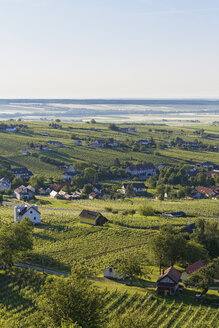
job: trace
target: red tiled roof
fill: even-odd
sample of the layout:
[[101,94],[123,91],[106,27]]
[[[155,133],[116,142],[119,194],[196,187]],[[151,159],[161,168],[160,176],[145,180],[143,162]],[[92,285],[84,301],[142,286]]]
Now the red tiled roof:
[[186,271],[185,269],[186,273],[190,274],[196,271],[205,266],[205,264],[201,261],[200,260],[196,262],[191,265],[187,266]]
[[166,270],[164,272],[159,278],[158,281],[159,281],[165,277],[167,276],[177,283],[179,282],[181,276],[181,272],[180,272],[177,270],[172,266],[170,267]]
[[203,186],[197,188],[197,190],[198,192],[203,193],[209,195],[213,192],[213,189],[205,187],[201,187]]

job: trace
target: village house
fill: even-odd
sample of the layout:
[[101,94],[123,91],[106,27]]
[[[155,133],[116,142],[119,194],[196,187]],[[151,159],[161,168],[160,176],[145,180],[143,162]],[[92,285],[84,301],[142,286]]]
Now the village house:
[[167,269],[168,270],[163,271],[163,273],[159,278],[157,281],[157,294],[160,295],[168,296],[169,295],[175,295],[178,291],[179,287],[179,283],[181,280],[181,273],[172,266]]
[[14,207],[14,221],[17,222],[21,222],[24,217],[28,217],[34,224],[40,224],[41,220],[41,215],[39,211],[38,210],[38,206],[34,205],[29,206],[31,205],[22,204],[24,205],[19,205]]
[[56,141],[51,141],[53,140],[47,142],[47,144],[48,144],[59,147],[63,147],[63,146],[62,142]]
[[16,127],[12,125],[8,125],[6,128],[6,131],[9,132],[16,133],[17,132],[17,128]]
[[93,184],[93,191],[98,194],[101,195],[103,193],[103,189],[101,185],[99,184]]
[[209,171],[211,172],[206,172],[205,174],[210,177],[212,177],[214,175],[219,176],[219,170],[214,169],[214,170]]
[[94,192],[91,192],[89,195],[89,199],[92,200],[97,199],[98,198],[98,194]]
[[14,196],[19,200],[23,199],[28,200],[33,199],[35,196],[35,189],[31,186],[30,185],[26,187],[27,186],[22,185],[21,186],[15,189],[14,192]]
[[43,133],[40,135],[48,137],[50,136],[49,133]]
[[147,163],[145,164],[139,164],[132,166],[130,166],[125,169],[127,173],[130,173],[131,175],[138,176],[142,178],[147,178],[151,176],[153,177],[156,173],[156,169],[154,165],[151,163]]
[[111,138],[108,140],[108,144],[106,144],[110,147],[118,147],[119,145],[118,141],[117,143],[113,138]]
[[16,176],[14,177],[22,178],[24,180],[29,180],[29,177],[30,179],[33,175],[33,173],[26,168],[25,167],[23,168],[14,168],[9,170]]
[[22,149],[21,152],[25,154],[30,155],[30,149],[28,148],[24,148],[26,149]]
[[80,140],[76,140],[75,143],[76,146],[81,146],[82,145],[82,141]]
[[115,262],[115,265],[110,265],[104,272],[104,276],[105,278],[114,279],[122,279],[124,278],[122,274],[117,271],[117,264],[122,260],[117,259]]
[[72,180],[72,179],[77,173],[75,169],[74,169],[72,165],[65,165],[64,168],[65,172],[63,174],[63,180],[68,181]]
[[135,195],[139,195],[144,193],[145,192],[147,188],[144,183],[124,183],[122,186],[122,191],[121,193],[125,195],[127,192],[128,188],[131,188],[135,194]]
[[56,199],[60,199],[60,196],[58,192],[54,190],[53,189],[50,193],[50,198]]
[[195,194],[195,198],[201,198],[201,197],[203,194],[205,198],[214,197],[218,195],[219,195],[219,187],[210,188],[201,186],[196,189],[197,193]]
[[8,178],[2,177],[4,178],[0,179],[0,191],[4,191],[4,192],[10,189],[11,189],[11,184],[10,180],[6,179]]
[[103,216],[100,212],[98,212],[87,210],[82,210],[82,211],[79,216],[80,218],[80,223],[84,223],[97,226],[101,226],[108,222],[108,219]]
[[197,271],[206,265],[200,260],[196,262],[191,265],[188,265],[185,270],[182,274],[181,278],[184,283],[189,277],[189,275]]
[[96,141],[89,144],[88,146],[91,147],[104,148],[105,144],[104,146],[104,141],[100,140],[96,140]]
[[147,140],[140,140],[137,142],[141,145],[148,145],[150,142]]
[[129,127],[127,128],[121,128],[120,131],[125,132],[137,132],[137,128],[135,127]]

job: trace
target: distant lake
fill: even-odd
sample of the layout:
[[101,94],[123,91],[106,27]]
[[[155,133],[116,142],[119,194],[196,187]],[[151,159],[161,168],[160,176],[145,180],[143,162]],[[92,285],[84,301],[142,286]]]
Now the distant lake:
[[84,99],[80,100],[76,99],[71,100],[67,99],[60,100],[54,99],[2,99],[0,102],[0,120],[16,119],[21,118],[25,120],[46,120],[51,121],[57,118],[67,122],[72,122],[77,121],[82,122],[94,118],[102,122],[116,121],[121,122],[147,122],[145,121],[154,122],[169,120],[187,121],[192,120],[201,120],[207,117],[208,122],[212,122],[219,119],[219,100],[199,99],[148,99],[144,100],[120,99]]

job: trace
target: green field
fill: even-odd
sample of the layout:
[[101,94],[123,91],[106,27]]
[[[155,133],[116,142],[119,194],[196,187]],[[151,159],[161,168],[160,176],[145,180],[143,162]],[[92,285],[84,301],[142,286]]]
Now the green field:
[[[199,128],[163,126],[137,125],[138,132],[134,133],[127,132],[113,131],[109,129],[107,124],[84,124],[62,123],[62,130],[50,128],[48,123],[42,122],[28,122],[28,130],[25,132],[12,133],[4,132],[0,132],[0,148],[1,158],[9,160],[13,167],[20,166],[26,166],[35,174],[43,175],[47,177],[60,178],[62,173],[56,166],[41,161],[37,156],[44,155],[68,164],[78,161],[106,166],[113,165],[115,159],[119,158],[120,162],[125,163],[126,161],[133,162],[151,162],[155,164],[169,163],[172,164],[211,161],[219,165],[219,157],[218,152],[213,152],[198,150],[187,151],[179,148],[169,148],[161,149],[158,144],[162,143],[168,145],[173,138],[179,137],[186,141],[193,141],[196,139],[204,144],[216,146],[219,145],[219,128],[213,129],[207,126],[203,127],[204,131],[204,135],[202,136],[195,133]],[[134,151],[120,147],[112,149],[106,148],[102,149],[87,147],[89,137],[91,140],[113,138],[119,142],[134,142],[141,139],[148,139],[153,138],[157,145],[157,149],[148,149],[146,152]],[[22,153],[21,150],[27,147],[27,143],[44,144],[50,140],[62,141],[64,147],[62,148],[51,146],[52,151],[42,152],[32,150],[32,155],[28,156]],[[72,135],[76,138],[82,140],[83,146],[74,146],[75,139],[71,139]],[[50,137],[45,137],[40,134],[49,133]]]

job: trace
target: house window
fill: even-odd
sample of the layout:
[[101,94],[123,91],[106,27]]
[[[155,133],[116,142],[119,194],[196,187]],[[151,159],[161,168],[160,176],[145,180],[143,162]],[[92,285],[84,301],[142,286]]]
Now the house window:
[[32,210],[30,212],[32,215]]
[[34,220],[36,220],[36,217],[34,217]]
[[112,272],[112,268],[109,268],[109,272],[113,273]]

